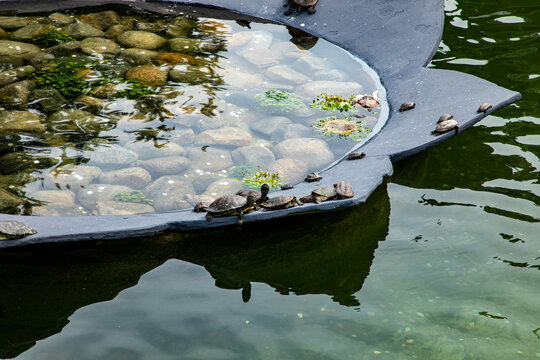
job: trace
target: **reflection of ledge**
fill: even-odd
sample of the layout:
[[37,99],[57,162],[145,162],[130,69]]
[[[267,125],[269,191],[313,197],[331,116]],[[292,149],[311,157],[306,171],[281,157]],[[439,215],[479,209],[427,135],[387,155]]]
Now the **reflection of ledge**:
[[[267,283],[281,293],[310,294],[326,294],[341,305],[352,306],[360,305],[354,294],[361,290],[370,269],[378,242],[385,239],[388,231],[390,206],[385,186],[381,186],[373,195],[365,206],[301,218],[293,217],[257,224],[247,224],[240,230],[229,226],[225,231],[213,229],[194,233],[130,240],[129,245],[121,241],[93,244],[85,248],[64,246],[32,247],[0,252],[0,271],[10,275],[0,278],[0,358],[12,358],[33,346],[36,341],[60,332],[77,309],[93,303],[111,300],[121,291],[135,285],[143,274],[159,266],[168,259],[175,258],[203,266],[216,280],[216,286],[229,289],[246,289],[241,293],[245,302],[249,300],[251,282]],[[316,236],[310,231],[305,229],[316,229]]]
[[[387,91],[387,99],[390,110],[389,119],[382,130],[360,148],[369,155],[363,160],[341,162],[324,172],[322,184],[303,183],[288,191],[298,196],[308,195],[314,187],[332,184],[340,180],[348,180],[356,191],[353,199],[323,203],[318,205],[310,204],[285,210],[247,214],[246,223],[291,215],[357,205],[364,202],[385,177],[392,174],[391,161],[399,160],[438,144],[455,134],[451,132],[437,137],[431,134],[440,115],[451,112],[459,123],[461,132],[488,115],[475,112],[480,104],[489,101],[493,106],[489,113],[518,100],[520,95],[473,76],[451,71],[424,68],[436,51],[440,41],[444,22],[443,2],[439,0],[425,0],[420,7],[411,0],[375,2],[338,0],[328,1],[321,0],[314,15],[302,14],[288,17],[283,15],[282,0],[228,0],[222,4],[232,10],[232,16],[250,15],[296,27],[335,43],[363,59],[377,71]],[[188,230],[236,224],[236,218],[228,217],[206,222],[203,215],[184,210],[174,213],[112,217],[58,218],[22,218],[24,222],[38,230],[38,234],[19,240],[0,242],[0,248],[34,243],[91,239],[107,239],[149,235],[168,229]],[[184,4],[194,5],[192,1],[155,2],[118,1],[118,3],[135,4],[149,10],[171,13],[185,10]],[[108,3],[104,1],[54,1],[39,5],[41,10]],[[34,1],[21,0],[1,4],[0,9],[37,9]],[[397,110],[404,101],[413,101],[417,104],[415,109],[400,114]],[[199,0],[196,4],[214,8],[217,1]],[[22,219],[2,214],[1,219]]]

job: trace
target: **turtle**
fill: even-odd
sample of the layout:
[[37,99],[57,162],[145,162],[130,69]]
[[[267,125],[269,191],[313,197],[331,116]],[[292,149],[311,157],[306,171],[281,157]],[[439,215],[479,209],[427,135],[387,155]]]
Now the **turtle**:
[[282,190],[289,190],[294,188],[294,185],[293,184],[285,183],[287,184],[283,184],[281,187]]
[[310,194],[300,198],[300,201],[303,203],[310,203],[315,202],[315,196],[312,194]]
[[376,90],[370,95],[359,95],[354,98],[354,101],[359,105],[369,110],[378,106],[379,106],[381,100],[383,100],[378,97],[380,90]]
[[448,114],[445,114],[441,115],[437,122],[437,123],[441,123],[441,122],[453,119],[453,115],[446,113]]
[[207,212],[208,210],[208,203],[202,202],[198,202],[194,207],[193,211],[199,213],[203,212]]
[[335,184],[334,184],[337,194],[337,198],[340,199],[350,198],[354,197],[354,192],[352,187],[350,183],[346,181],[341,181]]
[[242,196],[238,195],[227,195],[218,198],[209,205],[207,209],[206,220],[209,221],[215,217],[230,216],[238,216],[238,223],[242,225],[243,219],[243,214],[255,209],[255,198],[251,195],[246,198]]
[[491,104],[486,102],[487,103],[482,103],[479,107],[477,111],[479,113],[484,112],[484,113],[492,107],[492,105]]
[[264,202],[267,198],[267,195],[270,189],[268,185],[266,183],[261,186],[261,192],[250,189],[239,190],[235,195],[238,195],[243,197],[247,199],[249,196],[253,196],[254,199],[256,204],[260,204]]
[[12,220],[7,221],[0,221],[0,240],[6,240],[19,238],[31,235],[38,233],[36,230],[21,222]]
[[400,106],[399,111],[401,112],[413,109],[414,107],[415,109],[415,103],[413,102],[405,102]]
[[445,120],[438,123],[436,127],[432,132],[432,134],[439,135],[448,132],[452,130],[455,130],[457,135],[459,129],[457,120],[452,119],[448,119],[450,120]]
[[292,207],[296,205],[302,205],[302,202],[296,199],[296,197],[291,195],[279,195],[281,196],[274,197],[267,200],[262,206],[267,210],[271,210],[284,209]]
[[305,179],[306,182],[312,182],[321,180],[322,178],[318,173],[312,172],[313,173],[309,173]]
[[284,13],[284,15],[291,15],[294,9],[296,8],[297,14],[301,12],[304,8],[307,8],[307,10],[310,14],[314,14],[316,11],[315,6],[318,0],[286,0],[283,6],[288,8]]
[[366,155],[364,152],[360,151],[353,151],[347,155],[347,160],[352,160],[361,159],[365,157]]
[[329,200],[333,199],[338,196],[335,186],[328,186],[320,188],[319,188],[312,191],[312,195],[314,196],[314,202],[318,204],[318,203]]

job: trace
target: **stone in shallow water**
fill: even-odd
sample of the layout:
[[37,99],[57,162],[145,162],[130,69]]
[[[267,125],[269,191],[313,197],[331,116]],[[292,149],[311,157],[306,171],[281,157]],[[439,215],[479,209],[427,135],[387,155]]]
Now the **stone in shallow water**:
[[63,109],[50,115],[47,119],[47,126],[55,132],[66,134],[86,134],[95,133],[96,135],[103,130],[108,130],[113,127],[109,119],[93,115],[93,114],[87,111],[74,109]]
[[84,23],[74,23],[64,27],[63,31],[77,40],[81,40],[88,37],[104,37],[104,32],[88,24]]
[[162,37],[151,32],[145,31],[131,30],[133,31],[127,31],[121,35],[117,38],[118,42],[122,45],[129,48],[136,48],[147,49],[151,50],[159,48],[166,44],[167,40]]
[[226,150],[209,147],[204,151],[199,148],[192,149],[189,153],[189,156],[191,160],[192,168],[197,169],[204,171],[208,171],[212,172],[221,170],[232,166],[233,163],[230,152]]
[[197,62],[193,56],[188,55],[179,53],[173,53],[165,53],[160,56],[157,60],[158,62],[162,64],[173,65],[179,65],[186,64],[195,65],[198,63]]
[[12,194],[9,192],[0,188],[0,211],[4,213],[13,213],[17,208],[19,206],[23,204],[23,200],[17,196]]
[[120,46],[113,41],[108,39],[97,37],[88,37],[80,42],[81,50],[85,53],[89,55],[102,54],[108,54],[117,55],[120,51]]
[[75,216],[88,215],[88,212],[81,207],[68,207],[62,206],[49,205],[45,206],[33,206],[31,209],[33,216]]
[[147,204],[125,202],[115,201],[99,201],[96,205],[96,209],[95,211],[97,215],[104,215],[108,216],[115,215],[130,215],[148,213],[154,213],[155,209],[151,206]]
[[292,66],[296,69],[306,74],[309,74],[324,70],[331,68],[331,64],[327,60],[317,57],[310,56],[306,56],[298,59]]
[[225,195],[233,194],[240,190],[245,186],[243,182],[236,179],[226,178],[224,179],[220,179],[210,184],[207,189],[203,195],[213,197],[217,197]]
[[285,117],[276,116],[274,117],[266,117],[259,120],[255,121],[250,124],[250,128],[254,131],[261,133],[267,136],[271,136],[271,135],[275,130],[291,124],[291,120]]
[[272,44],[270,48],[274,53],[277,56],[281,59],[297,59],[305,56],[309,56],[309,52],[304,50],[299,49],[297,46],[288,41],[283,41],[285,42],[280,42]]
[[63,26],[68,25],[74,22],[75,22],[75,18],[72,17],[61,13],[54,13],[48,16],[48,18],[54,22],[57,26]]
[[11,35],[11,39],[17,41],[29,41],[33,38],[41,34],[54,30],[54,26],[47,24],[32,24],[23,27],[15,31]]
[[126,31],[131,30],[131,28],[127,26],[119,24],[115,25],[113,25],[107,29],[104,36],[107,38],[111,39],[115,39],[119,36],[126,32]]
[[224,170],[217,172],[203,171],[203,170],[191,168],[183,174],[186,180],[193,184],[194,188],[197,193],[201,193],[205,191],[210,184],[218,180],[228,177],[228,172]]
[[334,158],[333,154],[330,150],[326,142],[320,139],[310,138],[294,138],[292,139],[288,139],[281,142],[275,146],[274,151],[279,158],[288,158],[302,161],[306,163],[309,171],[320,170],[325,166],[329,165]]
[[346,73],[336,69],[324,69],[326,70],[321,70],[314,73],[312,78],[313,80],[332,81],[346,81],[349,77]]
[[346,98],[352,95],[356,95],[361,94],[363,88],[361,84],[354,82],[326,81],[313,81],[306,84],[301,85],[296,88],[296,93],[300,96],[311,101],[321,94],[326,93],[332,95],[340,95]]
[[184,178],[180,176],[162,176],[146,188],[144,192],[146,193],[147,197],[153,201],[153,206],[156,211],[165,211],[186,209],[192,207],[186,199],[187,195],[195,195],[195,191],[191,183],[190,183]]
[[184,155],[185,151],[183,147],[177,144],[173,143],[163,143],[156,146],[153,141],[136,141],[125,145],[124,147],[137,153],[139,157],[139,159],[144,160],[152,158],[160,157],[175,156]]
[[181,37],[176,38],[168,40],[169,47],[172,51],[182,53],[188,54],[192,54],[202,52],[208,52],[212,53],[220,50],[220,45],[208,40],[197,39],[193,38]]
[[154,177],[178,174],[185,170],[190,164],[190,160],[188,158],[181,156],[170,156],[166,157],[162,157],[154,158],[146,160],[138,160],[135,165],[146,169]]
[[308,82],[310,79],[305,75],[294,70],[287,66],[283,65],[276,65],[278,66],[273,66],[267,69],[266,74],[267,77],[272,80],[282,82],[286,82],[296,84],[302,84]]
[[71,166],[65,166],[54,170],[44,175],[44,186],[47,188],[70,188],[75,191],[79,187],[88,185],[101,175],[102,171],[99,167],[94,166],[76,165]]
[[93,97],[88,95],[81,95],[76,98],[73,103],[76,107],[87,111],[93,113],[98,113],[107,108],[109,104],[108,102],[102,99]]
[[130,192],[134,190],[126,186],[106,184],[92,184],[80,189],[77,194],[77,201],[88,210],[96,210],[97,203],[101,201],[110,201],[114,200],[114,196],[119,193],[124,192]]
[[102,165],[117,166],[128,165],[134,162],[138,159],[138,154],[121,146],[113,144],[99,144],[97,145],[91,144],[85,147],[85,154],[93,165]]
[[44,119],[40,115],[27,111],[0,111],[0,133],[5,134],[9,134],[23,132],[27,132],[42,133],[46,131],[46,127],[40,122]]
[[234,150],[232,153],[232,157],[234,161],[237,165],[246,165],[259,166],[265,168],[272,162],[276,160],[273,152],[265,147],[257,146],[245,146]]
[[45,203],[42,205],[51,204],[55,206],[71,207],[75,207],[75,193],[69,190],[42,190],[30,194],[30,197],[34,199]]
[[195,138],[195,134],[193,130],[190,128],[179,128],[177,127],[174,132],[170,133],[170,140],[175,143],[182,145],[188,145],[193,143]]
[[271,50],[262,48],[261,49],[245,50],[241,53],[242,57],[249,62],[257,67],[262,68],[273,66],[280,64],[278,59]]
[[280,181],[284,183],[295,183],[300,181],[304,179],[308,169],[307,165],[303,161],[294,159],[279,159],[270,164],[268,168],[270,172],[278,172],[280,177]]
[[120,56],[130,64],[135,65],[139,65],[152,63],[154,59],[156,59],[159,55],[159,53],[151,50],[134,48],[125,49],[120,51]]
[[79,41],[70,41],[63,43],[47,48],[47,52],[56,56],[68,56],[76,52],[81,49],[81,42]]
[[40,105],[44,109],[49,112],[58,111],[67,106],[69,102],[61,95],[59,91],[53,88],[39,88],[41,89],[36,89],[31,92],[29,97],[29,101]]
[[274,130],[271,135],[271,141],[275,143],[285,140],[285,139],[309,137],[313,135],[312,129],[304,125],[298,124],[289,124],[282,127],[280,127]]
[[8,16],[0,16],[0,28],[7,30],[12,30],[20,28],[29,24],[30,23],[30,19],[26,17]]
[[126,79],[136,81],[144,84],[150,86],[161,86],[165,84],[167,80],[169,69],[161,67],[152,65],[143,65],[134,67],[127,71],[125,75]]
[[214,145],[237,146],[246,146],[250,144],[251,140],[251,134],[243,129],[232,127],[225,127],[213,130],[208,130],[201,133],[197,136],[195,140],[195,144],[200,145]]
[[224,70],[219,70],[219,74],[224,77],[224,81],[228,88],[235,89],[248,89],[262,85],[263,79],[260,75],[248,73],[233,69],[222,69]]
[[99,178],[99,182],[104,183],[118,185],[124,185],[134,189],[141,189],[148,185],[151,181],[151,176],[149,172],[143,168],[139,167],[131,167],[108,172],[103,172]]
[[104,11],[95,13],[91,13],[79,16],[79,21],[89,24],[100,30],[107,30],[110,26],[121,23],[121,17],[115,12],[110,10],[108,11]]
[[7,85],[0,89],[0,104],[10,108],[21,108],[25,107],[28,102],[30,92],[34,89],[36,85],[34,81],[28,80],[24,80]]

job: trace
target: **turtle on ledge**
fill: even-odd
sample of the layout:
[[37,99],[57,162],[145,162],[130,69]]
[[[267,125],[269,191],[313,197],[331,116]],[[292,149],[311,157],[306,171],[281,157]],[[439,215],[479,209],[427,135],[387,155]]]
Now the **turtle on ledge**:
[[7,240],[25,237],[26,236],[32,235],[37,233],[37,231],[31,228],[27,225],[21,222],[17,221],[9,220],[11,221],[0,221],[0,240]]
[[286,0],[284,4],[284,7],[288,7],[288,8],[284,13],[284,15],[291,15],[294,9],[296,8],[297,14],[301,12],[304,8],[307,8],[307,10],[310,14],[314,14],[316,11],[315,6],[318,0]]

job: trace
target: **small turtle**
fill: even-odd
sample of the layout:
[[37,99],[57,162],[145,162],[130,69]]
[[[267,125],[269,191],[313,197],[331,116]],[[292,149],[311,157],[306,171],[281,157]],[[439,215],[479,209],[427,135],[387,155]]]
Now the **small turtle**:
[[302,202],[297,200],[295,196],[289,195],[283,195],[274,197],[267,200],[262,206],[267,210],[271,210],[284,209],[292,207],[295,205],[302,205]]
[[226,195],[228,196],[223,196],[217,199],[208,206],[207,211],[206,217],[207,221],[211,221],[213,217],[232,216],[238,216],[238,223],[242,225],[243,219],[243,214],[249,212],[255,208],[255,200],[253,196],[248,196],[247,199],[241,196],[237,195]]
[[364,152],[360,151],[353,151],[347,155],[347,160],[352,160],[361,159],[365,157],[366,155]]
[[300,198],[300,201],[303,203],[310,203],[315,202],[315,196],[312,194],[305,196]]
[[322,178],[318,173],[312,172],[313,173],[309,173],[305,179],[306,182],[313,182],[321,180]]
[[256,204],[260,204],[264,202],[267,198],[267,195],[270,189],[268,185],[266,183],[261,186],[261,192],[250,189],[239,190],[235,195],[243,196],[247,199],[249,196],[253,196],[254,199]]
[[337,193],[337,198],[340,199],[350,198],[354,197],[354,192],[352,187],[350,183],[346,181],[341,181],[334,185]]
[[286,0],[283,6],[288,8],[284,13],[284,15],[291,15],[294,9],[296,8],[297,14],[301,12],[304,8],[308,8],[307,9],[310,14],[314,14],[316,11],[315,6],[318,0]]
[[194,207],[193,211],[198,213],[207,212],[208,210],[208,203],[202,202],[198,202]]
[[283,190],[289,190],[294,188],[294,185],[287,183],[281,186],[282,191]]
[[450,119],[448,120],[442,121],[438,123],[434,131],[432,131],[432,134],[439,135],[448,132],[452,130],[455,130],[457,135],[459,129],[458,127],[458,123],[456,120]]
[[441,123],[441,122],[453,119],[453,115],[449,114],[444,114],[442,115],[441,115],[437,122],[437,123]]
[[486,103],[481,104],[478,109],[477,111],[478,113],[485,112],[491,108],[492,106],[492,105],[486,102]]
[[0,240],[6,240],[19,238],[35,234],[38,232],[27,225],[18,221],[10,220],[8,221],[0,221]]
[[330,200],[335,198],[337,196],[337,192],[335,187],[333,186],[328,186],[320,188],[319,188],[312,191],[312,195],[314,196],[314,202],[318,204],[324,201]]
[[399,109],[400,112],[406,111],[415,108],[415,103],[413,102],[406,102],[402,104],[401,105]]

